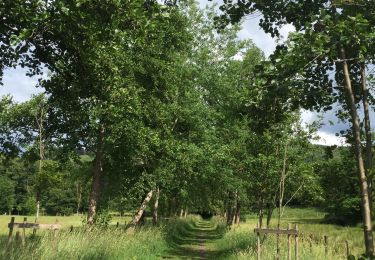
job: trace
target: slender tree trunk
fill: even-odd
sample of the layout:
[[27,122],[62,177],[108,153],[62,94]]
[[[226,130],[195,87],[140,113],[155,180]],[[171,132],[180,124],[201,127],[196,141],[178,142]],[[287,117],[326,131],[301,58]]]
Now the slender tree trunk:
[[184,214],[184,210],[183,207],[180,211],[180,216],[178,217],[182,218]]
[[[38,130],[39,134],[38,138],[39,146],[39,157],[38,172],[39,176],[42,172],[43,166],[43,161],[45,157],[44,154],[44,139],[43,141],[44,135],[43,119],[44,117],[44,107],[42,106],[39,111],[40,113],[38,118],[38,113],[35,115],[35,119],[38,126]],[[39,201],[40,199],[41,189],[39,185],[38,184],[38,188],[36,192],[36,200]]]
[[241,206],[240,202],[237,202],[236,210],[235,219],[235,224],[239,224],[240,222],[240,216]]
[[233,219],[233,207],[231,202],[229,200],[227,206],[228,206],[227,211],[227,225],[230,226],[232,225]]
[[97,205],[99,197],[101,185],[101,177],[103,170],[102,166],[103,154],[103,143],[104,133],[104,129],[101,125],[100,129],[98,141],[98,145],[95,157],[94,166],[92,173],[92,178],[93,176],[91,187],[88,210],[87,222],[90,226],[94,224],[97,210]]
[[[280,228],[281,221],[282,209],[283,202],[285,187],[286,173],[287,153],[288,143],[286,143],[285,146],[284,151],[283,166],[280,180],[279,187],[279,198],[278,217],[278,222],[277,226],[279,230]],[[277,250],[276,259],[280,259],[280,236],[281,235],[277,234]]]
[[233,203],[232,214],[232,225],[236,224],[237,222],[237,210],[239,210],[238,192],[236,189],[235,193],[234,204]]
[[133,219],[129,225],[127,231],[130,232],[134,231],[135,227],[137,226],[143,215],[147,205],[151,199],[153,194],[153,190],[150,190],[147,194],[142,203],[137,213],[133,218]]
[[269,228],[272,216],[273,210],[273,205],[270,203],[269,202],[267,209],[267,218],[266,227]]
[[373,191],[372,178],[372,174],[371,170],[372,168],[372,140],[371,129],[369,109],[368,95],[368,91],[366,83],[366,68],[365,63],[361,63],[361,81],[363,101],[364,117],[365,132],[366,140],[366,173],[368,184],[368,191],[370,210],[372,213],[373,200],[372,195]]
[[262,228],[263,216],[263,208],[261,208],[263,207],[259,208],[258,217],[259,228]]
[[184,218],[186,218],[188,214],[188,208],[186,206],[184,214]]
[[76,183],[77,191],[77,212],[76,210],[77,217],[79,214],[79,210],[81,206],[82,196],[82,187],[79,183],[79,182]]
[[351,81],[349,74],[349,70],[347,62],[344,48],[341,48],[341,54],[344,77],[344,88],[347,98],[347,100],[350,111],[352,122],[352,126],[354,138],[355,150],[357,165],[358,175],[360,183],[362,207],[364,238],[366,250],[366,255],[372,256],[374,251],[373,248],[373,238],[372,229],[370,208],[368,192],[368,185],[364,165],[362,154],[361,139],[360,134],[359,119],[358,115],[354,96],[352,88]]
[[155,196],[155,200],[153,210],[153,224],[156,225],[157,225],[158,221],[158,211],[159,199],[160,191],[159,187],[157,187]]

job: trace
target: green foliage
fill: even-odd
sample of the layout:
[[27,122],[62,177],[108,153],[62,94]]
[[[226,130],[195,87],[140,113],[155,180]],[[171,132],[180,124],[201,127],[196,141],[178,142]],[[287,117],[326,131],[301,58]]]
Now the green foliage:
[[[331,159],[324,162],[317,162],[315,166],[315,171],[320,177],[321,184],[324,191],[324,197],[325,199],[323,204],[325,209],[328,213],[326,217],[327,221],[343,225],[354,224],[358,223],[361,219],[360,196],[360,192],[357,183],[357,178],[355,166],[355,162],[351,156],[349,149],[341,148],[341,151]],[[336,185],[338,180],[340,181],[340,185]]]
[[29,196],[31,197],[27,197],[24,203],[21,207],[22,207],[22,212],[26,215],[34,215],[36,213],[37,209],[37,202],[34,196]]
[[14,188],[15,190],[14,184],[10,179],[4,176],[0,176],[0,193],[2,194],[0,200],[0,211],[3,213],[7,213],[12,211],[15,205],[15,199]]
[[100,228],[106,228],[108,227],[110,222],[112,218],[109,211],[107,211],[101,210],[96,216],[95,220],[95,224]]

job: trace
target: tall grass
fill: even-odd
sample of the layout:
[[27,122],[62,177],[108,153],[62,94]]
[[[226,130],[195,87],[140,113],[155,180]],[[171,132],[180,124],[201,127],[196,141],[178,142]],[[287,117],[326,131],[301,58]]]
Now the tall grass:
[[[329,224],[322,224],[321,222],[324,217],[324,212],[314,209],[301,209],[287,208],[281,222],[281,227],[286,228],[288,223],[297,224],[300,232],[299,241],[299,259],[347,259],[345,240],[348,241],[350,253],[358,257],[364,252],[363,235],[361,227],[346,227]],[[253,231],[258,220],[256,215],[248,215],[244,222],[235,226],[223,236],[223,238],[215,242],[216,250],[224,252],[218,259],[256,259],[256,237]],[[262,236],[262,242],[261,253],[262,259],[275,259],[276,251],[276,235],[269,235],[264,240]],[[283,235],[280,242],[281,247],[280,258],[287,259],[287,237]],[[327,255],[326,255],[323,237],[328,235],[328,246]],[[277,224],[274,219],[270,226],[275,228]],[[292,239],[292,257],[294,253],[294,239]]]
[[[0,259],[20,260],[25,259],[140,259],[159,259],[167,257],[175,258],[200,258],[202,253],[202,238],[204,242],[204,254],[207,259],[256,259],[256,238],[253,231],[257,222],[257,217],[253,215],[248,215],[245,220],[238,225],[234,225],[230,230],[226,230],[224,219],[214,217],[209,224],[196,216],[191,216],[185,219],[173,219],[163,223],[158,227],[146,226],[139,229],[132,234],[128,234],[121,228],[116,229],[113,225],[105,229],[88,230],[84,228],[75,228],[72,233],[66,228],[57,232],[55,237],[50,231],[38,232],[36,238],[28,235],[25,247],[15,241],[11,246],[7,246],[7,238],[5,234],[0,235]],[[288,223],[297,224],[301,233],[299,240],[299,259],[346,259],[345,241],[347,240],[352,254],[358,256],[363,252],[363,235],[360,227],[345,227],[320,223],[325,213],[312,209],[292,209],[288,208],[282,220],[281,226],[285,228]],[[276,235],[268,235],[262,242],[262,248],[261,253],[262,259],[274,259],[276,252]],[[281,237],[281,259],[287,259],[287,239],[285,235]],[[328,236],[328,252],[326,256],[323,240],[324,235]],[[274,228],[276,224],[274,220],[271,224]],[[292,242],[292,250],[294,250],[294,242]]]
[[132,234],[126,234],[122,229],[102,229],[88,230],[82,229],[71,232],[65,231],[60,231],[55,238],[51,232],[44,232],[41,236],[34,238],[28,238],[24,247],[19,243],[14,243],[9,247],[6,246],[6,238],[2,237],[0,244],[1,249],[0,254],[0,259],[58,259],[147,259],[159,259],[168,246],[163,236],[161,228],[143,228]]

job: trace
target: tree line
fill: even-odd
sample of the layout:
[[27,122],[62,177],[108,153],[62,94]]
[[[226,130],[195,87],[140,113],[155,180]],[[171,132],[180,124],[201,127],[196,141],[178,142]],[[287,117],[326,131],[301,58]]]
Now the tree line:
[[[365,70],[373,60],[373,8],[369,0],[354,4],[324,1],[225,1],[218,15],[213,8],[203,11],[192,1],[116,1],[57,0],[44,2],[33,0],[25,2],[16,0],[0,2],[1,23],[0,28],[0,71],[10,67],[26,67],[30,76],[38,76],[48,69],[48,77],[41,77],[38,84],[46,92],[23,103],[14,103],[10,97],[3,97],[0,102],[0,135],[1,171],[0,188],[6,196],[2,197],[1,207],[4,212],[30,214],[34,210],[36,201],[41,201],[48,214],[67,214],[87,212],[87,223],[91,225],[97,221],[100,211],[111,209],[136,212],[130,227],[135,227],[141,219],[147,206],[152,204],[155,223],[158,218],[158,209],[164,217],[194,211],[226,215],[228,226],[240,220],[241,211],[253,210],[258,213],[260,222],[269,225],[275,208],[282,214],[284,205],[292,203],[306,206],[323,205],[334,222],[358,221],[358,216],[363,216],[366,252],[372,254],[371,206],[372,202],[372,146],[369,110],[372,98],[369,88],[372,83]],[[300,108],[330,111],[338,103],[340,108],[337,115],[353,124],[352,129],[345,133],[353,148],[326,148],[314,146],[309,143],[317,126],[302,127],[300,123]],[[263,13],[260,26],[274,37],[279,37],[279,27],[288,22],[296,28],[285,43],[280,43],[269,59],[249,40],[238,40],[241,17],[256,11]],[[331,189],[338,178],[343,180],[341,188]],[[350,181],[357,170],[360,186]],[[365,115],[363,124],[358,121],[360,108]]]

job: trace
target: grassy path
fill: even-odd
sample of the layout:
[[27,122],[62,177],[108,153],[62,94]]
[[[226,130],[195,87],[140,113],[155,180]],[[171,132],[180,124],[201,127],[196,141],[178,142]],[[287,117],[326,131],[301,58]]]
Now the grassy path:
[[215,240],[222,238],[223,232],[212,222],[203,220],[199,220],[191,223],[187,223],[182,227],[179,235],[174,237],[174,244],[173,249],[168,252],[168,256],[163,258],[180,259],[215,259],[218,253],[215,248]]

